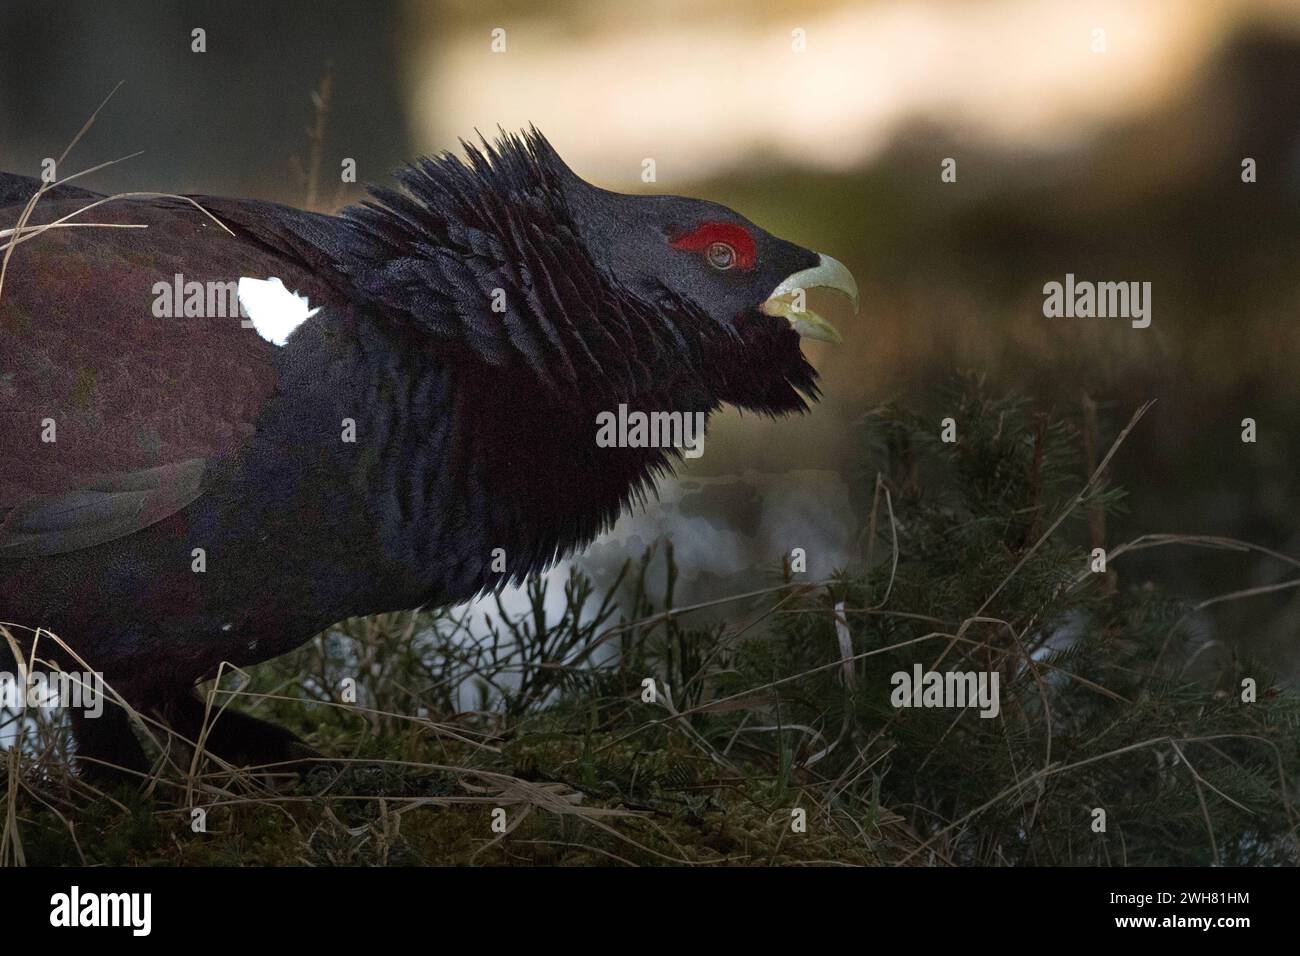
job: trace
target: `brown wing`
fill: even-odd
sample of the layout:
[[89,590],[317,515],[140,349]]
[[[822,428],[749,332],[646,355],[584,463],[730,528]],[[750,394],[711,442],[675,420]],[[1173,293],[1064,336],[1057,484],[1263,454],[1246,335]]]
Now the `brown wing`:
[[[72,221],[143,225],[144,229],[54,228],[16,246],[0,294],[0,555],[54,554],[87,547],[130,534],[183,508],[201,493],[206,460],[238,448],[251,436],[259,411],[277,386],[276,347],[242,324],[231,289],[240,277],[276,278],[325,306],[332,294],[293,256],[274,250],[237,225],[232,237],[195,207],[178,201],[119,201],[98,207]],[[53,201],[43,200],[32,223],[51,222],[87,204],[85,199]],[[182,292],[201,290],[201,315],[185,315],[186,303],[199,312],[193,294],[173,302],[178,275]],[[15,226],[19,207],[0,208],[0,229]],[[181,305],[181,315],[165,316],[167,306]]]

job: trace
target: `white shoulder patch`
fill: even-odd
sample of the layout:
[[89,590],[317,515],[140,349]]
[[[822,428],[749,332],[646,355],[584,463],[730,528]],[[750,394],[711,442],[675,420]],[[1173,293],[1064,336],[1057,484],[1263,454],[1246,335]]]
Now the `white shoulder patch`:
[[307,298],[287,289],[279,278],[259,279],[240,277],[237,292],[238,299],[252,326],[263,339],[277,346],[284,346],[290,334],[304,322],[319,312],[320,308],[311,309]]

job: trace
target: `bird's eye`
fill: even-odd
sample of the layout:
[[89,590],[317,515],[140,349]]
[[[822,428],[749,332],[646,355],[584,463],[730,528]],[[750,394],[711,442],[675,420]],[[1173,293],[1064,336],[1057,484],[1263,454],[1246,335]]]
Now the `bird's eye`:
[[670,247],[700,256],[713,268],[723,271],[727,270],[750,271],[756,266],[756,251],[754,239],[744,227],[733,223],[714,221],[707,221],[684,233],[676,233],[676,227],[669,227],[668,236]]
[[712,267],[721,270],[730,269],[735,264],[736,254],[732,246],[723,242],[712,242],[706,250],[706,259]]

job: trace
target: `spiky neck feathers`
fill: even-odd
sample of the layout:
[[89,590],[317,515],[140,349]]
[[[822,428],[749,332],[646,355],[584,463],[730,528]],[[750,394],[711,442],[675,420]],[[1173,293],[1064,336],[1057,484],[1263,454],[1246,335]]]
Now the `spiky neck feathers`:
[[415,323],[436,338],[460,341],[488,366],[518,369],[537,381],[549,399],[590,409],[628,401],[657,402],[661,408],[700,410],[717,406],[707,383],[712,354],[729,334],[684,301],[662,289],[652,300],[627,288],[600,267],[586,246],[569,209],[568,192],[583,185],[536,130],[522,136],[506,136],[499,145],[465,146],[468,162],[449,155],[423,159],[397,173],[403,190],[372,189],[373,199],[342,214],[356,232],[360,247],[345,265],[357,293],[382,311]]
[[[664,285],[634,288],[601,264],[574,212],[574,195],[590,205],[619,200],[578,180],[540,135],[534,132],[480,148],[466,146],[467,162],[448,156],[420,160],[398,174],[401,190],[373,189],[373,199],[342,214],[345,239],[334,259],[353,297],[376,319],[369,332],[385,342],[367,351],[381,365],[362,378],[381,381],[391,400],[375,421],[383,450],[368,481],[385,489],[382,539],[400,550],[402,567],[440,569],[442,582],[418,581],[418,600],[461,599],[499,582],[488,557],[498,546],[507,553],[509,578],[536,571],[608,528],[626,505],[651,491],[655,477],[671,469],[676,456],[670,448],[598,448],[596,415],[626,405],[632,410],[711,414],[725,400],[775,415],[805,408],[801,395],[815,396],[814,376],[788,329],[759,321],[721,324]],[[447,554],[448,540],[462,543],[463,551]]]

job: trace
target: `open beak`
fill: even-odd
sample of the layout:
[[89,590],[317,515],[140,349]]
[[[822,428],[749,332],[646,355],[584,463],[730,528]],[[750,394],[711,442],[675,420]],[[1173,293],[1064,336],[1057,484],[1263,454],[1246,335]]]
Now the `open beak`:
[[786,318],[799,336],[836,343],[843,341],[841,335],[830,322],[806,306],[806,291],[815,288],[826,288],[838,291],[849,297],[856,315],[858,308],[858,290],[852,275],[846,267],[835,258],[822,254],[817,265],[790,275],[777,286],[761,306],[761,311],[769,315]]

